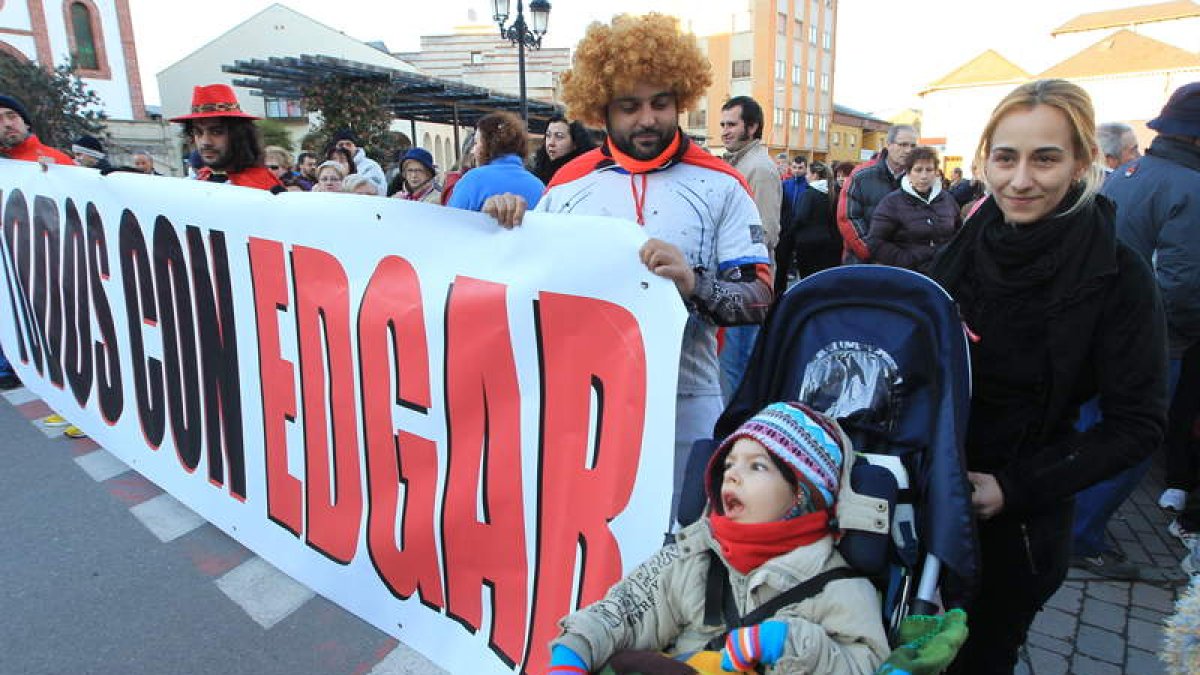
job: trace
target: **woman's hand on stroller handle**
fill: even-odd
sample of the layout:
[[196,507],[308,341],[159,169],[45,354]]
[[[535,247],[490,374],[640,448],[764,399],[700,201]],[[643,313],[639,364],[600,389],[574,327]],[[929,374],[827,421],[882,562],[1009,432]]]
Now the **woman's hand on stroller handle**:
[[1004,493],[994,475],[986,473],[968,472],[968,479],[972,486],[971,500],[973,509],[978,517],[985,520],[994,517],[1002,511],[1004,506]]

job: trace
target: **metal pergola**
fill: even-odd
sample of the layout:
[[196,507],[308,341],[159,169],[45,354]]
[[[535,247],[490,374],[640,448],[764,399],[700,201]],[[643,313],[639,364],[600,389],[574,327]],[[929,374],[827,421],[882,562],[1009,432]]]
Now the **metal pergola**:
[[[266,97],[297,100],[302,98],[304,90],[309,84],[329,77],[340,77],[390,83],[392,90],[387,106],[395,118],[410,120],[412,141],[416,144],[416,121],[453,125],[455,153],[460,152],[459,126],[475,126],[483,116],[496,111],[507,111],[520,115],[520,98],[482,87],[379,66],[322,55],[302,55],[297,57],[273,57],[266,59],[239,60],[221,68],[225,72],[246,77],[233,80],[235,86],[250,88],[252,94]],[[563,113],[563,107],[541,101],[528,100],[528,124],[530,133],[543,133],[550,118]]]

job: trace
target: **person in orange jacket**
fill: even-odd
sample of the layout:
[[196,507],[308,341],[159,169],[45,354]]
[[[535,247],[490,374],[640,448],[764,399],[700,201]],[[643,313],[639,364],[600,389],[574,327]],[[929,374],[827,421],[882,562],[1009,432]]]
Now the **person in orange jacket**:
[[[0,157],[17,160],[39,162],[45,167],[52,164],[75,165],[74,161],[66,154],[54,148],[44,145],[32,130],[32,121],[23,103],[10,95],[0,93]],[[65,427],[64,434],[72,438],[84,438],[87,434],[59,414],[55,413],[43,419],[42,423],[49,427]],[[9,389],[20,386],[20,381],[0,351],[0,388]]]
[[34,161],[41,161],[45,164],[54,164],[75,165],[74,161],[64,153],[51,147],[44,145],[32,131],[32,122],[23,104],[16,98],[6,94],[0,94],[0,157],[17,160]]

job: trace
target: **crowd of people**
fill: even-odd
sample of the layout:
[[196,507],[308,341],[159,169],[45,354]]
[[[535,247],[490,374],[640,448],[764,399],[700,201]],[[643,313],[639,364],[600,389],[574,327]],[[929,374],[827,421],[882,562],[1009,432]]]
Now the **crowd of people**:
[[[444,172],[425,149],[412,147],[398,157],[391,181],[351,130],[338,133],[321,153],[262,146],[249,116],[225,84],[196,87],[190,113],[174,119],[193,143],[194,179],[272,190],[338,192],[387,197],[489,213],[504,228],[518,227],[526,211],[615,216],[639,223],[648,237],[638,256],[650,272],[673,282],[687,313],[677,385],[672,511],[678,503],[685,461],[695,441],[708,436],[750,360],[757,331],[773,302],[799,279],[838,265],[880,264],[906,268],[939,282],[957,302],[970,342],[972,394],[965,452],[982,577],[952,598],[970,616],[970,633],[950,672],[1011,673],[1034,616],[1061,585],[1071,564],[1117,579],[1138,575],[1104,538],[1106,521],[1137,484],[1165,438],[1169,461],[1162,507],[1180,512],[1170,531],[1188,545],[1187,572],[1200,573],[1200,206],[1200,82],[1180,87],[1148,126],[1159,134],[1142,157],[1132,128],[1118,123],[1099,124],[1087,92],[1065,80],[1038,80],[1018,86],[1001,100],[985,123],[969,179],[957,165],[946,177],[942,160],[911,125],[893,125],[876,157],[857,165],[767,151],[762,106],[750,96],[733,97],[721,109],[722,157],[712,155],[681,131],[678,120],[712,84],[709,60],[671,18],[652,14],[590,27],[561,83],[569,117],[552,119],[531,158],[526,122],[506,111],[484,115],[463,144],[460,163]],[[711,625],[702,600],[709,567],[722,566],[736,590],[736,612],[748,615],[798,582],[843,566],[830,516],[851,450],[836,421],[795,401],[769,405],[720,444],[708,466],[708,517],[674,532],[674,540],[597,602],[565,618],[552,652],[551,673],[593,672],[607,663],[621,672],[669,672],[695,651],[719,650],[725,668],[767,667],[772,672],[871,673],[889,653],[874,589],[861,578],[848,578],[733,631]],[[20,101],[0,95],[0,157],[110,169],[98,140],[86,136],[72,146],[74,158],[39,143]],[[0,386],[15,386],[12,370],[0,370]]]

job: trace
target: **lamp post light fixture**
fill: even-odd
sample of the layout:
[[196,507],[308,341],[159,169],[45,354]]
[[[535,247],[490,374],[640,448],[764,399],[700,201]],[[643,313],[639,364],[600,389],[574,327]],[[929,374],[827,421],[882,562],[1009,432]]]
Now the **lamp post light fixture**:
[[547,30],[548,18],[551,6],[547,0],[533,0],[529,4],[530,22],[526,23],[523,0],[517,0],[517,12],[512,24],[506,27],[509,16],[510,0],[493,0],[494,18],[500,30],[500,37],[518,46],[519,65],[520,114],[523,120],[528,121],[526,82],[525,49],[540,49],[542,38]]

